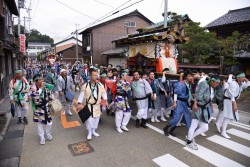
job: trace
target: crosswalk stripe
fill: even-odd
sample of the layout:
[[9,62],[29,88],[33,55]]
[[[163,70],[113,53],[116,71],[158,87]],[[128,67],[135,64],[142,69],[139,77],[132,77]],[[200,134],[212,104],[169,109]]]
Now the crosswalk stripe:
[[[228,158],[213,151],[202,146],[198,145],[199,150],[192,150],[186,147],[184,147],[185,150],[197,156],[206,161],[207,161],[212,164],[219,167],[226,167],[230,166],[239,167],[244,167],[244,166]],[[158,128],[152,125],[147,123],[146,125],[151,129],[161,134],[164,134],[164,132]],[[186,142],[178,138],[174,137],[170,135],[170,136],[167,137],[179,143],[180,144],[185,145],[186,143]],[[137,117],[131,116],[131,118],[135,120],[136,118]]]
[[250,142],[250,134],[249,134],[245,132],[239,131],[241,130],[233,129],[234,128],[227,130],[227,133],[229,133],[233,135],[237,136],[246,140],[249,140]]
[[153,159],[153,161],[161,167],[169,167],[173,166],[184,167],[190,167],[184,163],[176,158],[169,154],[166,154],[164,155],[157,158]]
[[215,152],[204,147],[200,145],[198,145],[198,150],[192,150],[186,147],[184,147],[185,150],[203,159],[216,166],[221,167],[226,167],[230,166],[237,167],[242,167],[244,166],[226,157]]
[[215,136],[212,136],[208,138],[207,139],[213,142],[223,146],[234,151],[244,155],[248,157],[250,157],[250,148],[241,144],[235,142],[230,140],[217,135],[213,135]]
[[[234,126],[242,128],[248,130],[250,130],[250,126],[236,121],[231,121],[229,124]],[[214,117],[211,118],[214,120],[216,120],[216,118]]]

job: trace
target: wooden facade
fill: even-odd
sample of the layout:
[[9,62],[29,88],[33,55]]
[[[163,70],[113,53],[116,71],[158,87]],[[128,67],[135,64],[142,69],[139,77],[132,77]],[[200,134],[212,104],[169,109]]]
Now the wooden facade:
[[25,57],[20,53],[19,48],[18,35],[14,31],[12,17],[14,15],[18,16],[19,15],[16,4],[14,0],[0,0],[0,100],[6,96],[7,94],[7,88],[9,84],[10,81],[14,75],[14,71],[17,69],[22,69]]
[[[241,34],[250,34],[250,7],[245,7],[247,8],[243,8],[234,10],[230,10],[229,12],[213,21],[206,26],[205,27],[211,32],[215,32],[219,38],[220,37],[225,38],[232,35],[233,32],[237,31]],[[235,65],[226,69],[226,73],[236,72],[235,71],[235,69],[244,71],[248,77],[249,75],[250,77],[250,66],[249,68],[250,62],[250,45],[248,45],[242,46],[240,43],[240,46],[236,46],[235,53],[234,57],[235,57],[240,64],[241,65]]]

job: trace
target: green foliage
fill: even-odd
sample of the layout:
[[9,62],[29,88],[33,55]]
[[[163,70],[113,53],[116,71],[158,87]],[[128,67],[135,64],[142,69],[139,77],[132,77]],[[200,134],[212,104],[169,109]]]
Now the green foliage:
[[[20,25],[20,33],[23,34],[24,34],[24,26]],[[14,25],[14,30],[17,34],[18,32],[18,25]],[[27,30],[26,31],[27,33]]]
[[250,35],[248,34],[242,35],[236,31],[230,36],[226,38],[218,38],[215,33],[209,32],[204,28],[200,27],[200,23],[194,22],[191,21],[188,26],[184,26],[185,32],[185,36],[190,37],[190,42],[187,44],[181,44],[177,47],[179,48],[179,53],[184,53],[179,57],[184,58],[184,57],[189,59],[190,63],[197,64],[220,64],[220,57],[223,56],[224,58],[224,66],[226,67],[234,65],[239,64],[233,56],[240,47],[244,50],[250,45]]
[[29,42],[37,42],[48,43],[53,44],[54,40],[47,35],[45,34],[46,35],[41,34],[38,30],[34,29],[32,29],[30,33],[29,40]]
[[[37,42],[48,43],[53,44],[54,42],[54,40],[47,35],[45,33],[44,35],[39,32],[38,30],[34,29],[33,28],[30,32],[28,39],[29,42]],[[21,34],[24,33],[24,26],[20,25],[20,30]],[[14,29],[17,34],[18,31],[18,25],[14,25]],[[26,31],[27,33],[27,30]]]

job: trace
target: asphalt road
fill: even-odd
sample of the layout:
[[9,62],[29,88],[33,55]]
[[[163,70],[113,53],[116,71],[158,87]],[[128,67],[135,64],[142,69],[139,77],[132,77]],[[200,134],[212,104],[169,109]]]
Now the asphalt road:
[[[192,151],[185,146],[185,137],[187,133],[187,127],[183,126],[176,129],[177,138],[171,136],[167,137],[163,135],[162,129],[166,124],[166,122],[154,123],[148,123],[149,129],[139,128],[135,128],[135,121],[131,119],[128,126],[131,132],[124,132],[120,135],[116,130],[114,117],[110,116],[102,115],[102,121],[97,130],[101,137],[94,137],[89,143],[94,148],[94,152],[85,155],[73,156],[68,148],[68,145],[86,140],[87,131],[84,124],[79,127],[64,129],[61,124],[60,116],[53,117],[53,141],[46,141],[46,145],[39,145],[39,138],[37,132],[37,126],[32,121],[32,116],[30,111],[29,116],[30,123],[25,127],[23,149],[20,165],[22,167],[28,167],[32,166],[37,167],[49,166],[58,167],[132,167],[177,166],[192,166],[196,167],[223,166],[229,167],[240,166],[249,166],[250,162],[250,126],[239,123],[233,123],[228,126],[230,133],[231,139],[223,139],[216,130],[214,122],[210,122],[210,127],[206,137],[199,136],[196,141],[199,145],[199,151]],[[80,122],[79,116],[75,112],[72,117],[67,116],[68,121],[78,120]],[[249,115],[241,116],[250,120]],[[135,108],[132,115],[135,115],[136,111]]]

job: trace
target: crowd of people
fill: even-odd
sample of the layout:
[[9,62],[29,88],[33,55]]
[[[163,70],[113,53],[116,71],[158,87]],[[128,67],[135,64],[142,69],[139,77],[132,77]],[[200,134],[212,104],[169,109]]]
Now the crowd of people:
[[[191,149],[196,151],[198,148],[194,138],[199,135],[206,135],[205,133],[209,128],[209,124],[212,120],[213,108],[212,104],[216,104],[219,111],[216,120],[216,127],[223,137],[230,138],[226,132],[227,126],[231,120],[239,120],[238,110],[236,101],[240,96],[242,90],[250,86],[250,83],[243,72],[238,72],[234,74],[230,74],[226,79],[215,74],[195,73],[189,70],[183,71],[179,71],[180,77],[174,81],[168,78],[169,69],[165,68],[162,72],[162,76],[156,76],[154,72],[144,73],[137,71],[132,72],[124,67],[118,66],[114,67],[110,63],[106,68],[105,66],[91,65],[89,68],[87,64],[76,63],[72,66],[66,63],[62,64],[56,63],[55,65],[37,64],[28,66],[24,72],[21,70],[16,70],[16,74],[9,84],[9,92],[11,103],[15,104],[15,108],[18,116],[18,123],[28,124],[28,108],[30,101],[33,114],[33,121],[37,123],[40,140],[40,144],[44,145],[46,140],[52,140],[52,136],[51,129],[52,125],[51,110],[49,103],[58,96],[63,107],[62,115],[74,115],[71,111],[72,106],[72,102],[71,98],[72,92],[80,92],[77,99],[79,112],[82,108],[80,104],[87,105],[92,115],[86,119],[87,140],[91,140],[93,136],[100,136],[97,132],[98,126],[102,113],[115,116],[115,126],[118,133],[129,132],[127,126],[130,120],[132,108],[131,106],[132,100],[135,101],[137,113],[136,116],[136,128],[142,127],[147,129],[147,121],[155,122],[166,121],[166,125],[163,129],[165,135],[177,136],[174,131],[181,124],[185,124],[187,128],[186,145]],[[167,122],[168,117],[172,118]]]

